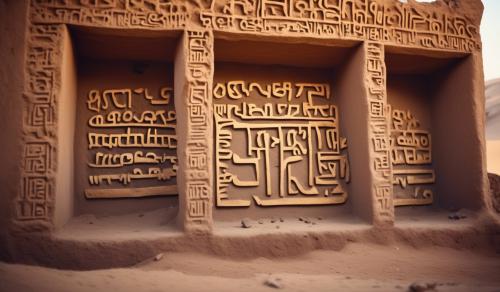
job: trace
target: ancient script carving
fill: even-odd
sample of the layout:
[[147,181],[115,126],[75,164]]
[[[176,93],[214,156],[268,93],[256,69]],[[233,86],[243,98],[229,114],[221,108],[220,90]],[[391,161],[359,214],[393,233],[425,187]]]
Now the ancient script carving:
[[16,200],[16,220],[38,222],[42,224],[50,223],[53,215],[56,162],[56,120],[57,106],[56,93],[60,85],[60,63],[61,49],[62,27],[55,25],[31,25],[27,33],[26,70],[23,117],[23,138],[21,191]]
[[[177,194],[176,186],[169,183],[162,186],[148,186],[132,187],[137,180],[145,180],[170,181],[176,177],[177,169],[177,159],[175,153],[177,143],[176,132],[176,118],[175,111],[167,107],[171,99],[172,89],[168,87],[162,87],[159,92],[159,97],[150,94],[147,88],[93,90],[89,91],[86,102],[87,108],[93,114],[88,120],[88,125],[91,130],[88,134],[88,148],[93,158],[87,163],[90,169],[89,180],[90,187],[85,190],[86,198],[103,198],[130,197]],[[146,103],[146,110],[137,110],[136,104]],[[121,184],[120,188],[103,188],[102,186],[115,186]]]
[[[348,197],[344,185],[349,182],[349,164],[346,150],[348,141],[340,136],[338,110],[333,103],[329,84],[309,83],[276,82],[269,84],[240,81],[231,81],[223,83],[217,83],[214,87],[215,102],[214,106],[216,161],[216,191],[217,207],[249,207],[253,200],[259,206],[298,205],[323,205],[344,203]],[[245,100],[251,96],[254,102],[256,97],[264,103],[256,103]]]
[[[80,1],[76,0],[34,0],[31,6],[30,13],[33,20],[40,23],[62,23],[125,28],[133,27],[155,29],[182,29],[191,21],[199,21],[205,28],[224,31],[236,31],[272,34],[294,34],[298,36],[324,36],[333,38],[366,40],[400,45],[468,52],[480,49],[479,27],[461,14],[457,9],[453,14],[447,9],[435,9],[431,12],[420,4],[397,1],[349,0],[315,1],[293,0],[225,0],[197,1],[125,0]],[[195,14],[188,11],[201,11]]]
[[212,123],[210,118],[211,114],[211,92],[213,72],[212,64],[213,60],[213,36],[210,31],[196,30],[188,30],[183,40],[184,44],[186,61],[186,69],[185,74],[187,85],[187,97],[182,101],[183,117],[187,131],[183,139],[186,156],[182,157],[184,168],[182,182],[185,193],[182,204],[186,206],[185,223],[187,229],[204,232],[211,228],[212,216],[212,177],[210,167],[211,163],[212,139]]
[[67,0],[63,1],[55,0],[32,0],[31,17],[34,21],[41,22],[77,24],[113,27],[129,28],[131,27],[157,29],[170,29],[183,28],[190,17],[186,1],[141,0]]
[[372,158],[373,162],[372,167],[374,171],[374,200],[376,204],[376,219],[385,222],[392,222],[394,217],[392,175],[392,169],[390,161],[390,143],[389,139],[390,133],[390,128],[389,124],[386,85],[386,68],[384,58],[384,48],[381,44],[370,42],[365,43],[366,63],[367,92],[368,100],[368,114],[370,123],[369,134],[371,141]]
[[395,188],[394,206],[411,205],[421,205],[432,204],[433,200],[433,192],[432,185],[435,181],[435,173],[432,167],[432,153],[431,136],[429,132],[421,129],[419,121],[413,115],[410,111],[405,111],[393,109],[391,113],[391,161],[393,169],[393,184]]
[[200,21],[205,27],[225,31],[237,31],[272,34],[285,34],[327,36],[333,38],[339,38],[358,39],[402,45],[469,52],[480,48],[479,33],[478,27],[470,22],[467,18],[457,14],[450,14],[448,10],[436,10],[431,13],[417,4],[407,4],[400,1],[346,0],[321,1],[285,0],[278,1],[274,0],[212,0],[210,6],[200,12]]

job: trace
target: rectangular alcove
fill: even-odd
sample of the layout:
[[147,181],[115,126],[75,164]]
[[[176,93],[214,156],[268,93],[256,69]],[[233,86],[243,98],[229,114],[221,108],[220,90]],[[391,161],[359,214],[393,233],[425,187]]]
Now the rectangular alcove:
[[338,223],[362,222],[369,223],[371,219],[364,210],[372,203],[371,198],[367,197],[369,186],[365,189],[368,173],[366,131],[357,120],[365,118],[361,109],[366,99],[366,93],[361,85],[364,67],[363,46],[358,42],[340,42],[332,40],[308,40],[307,44],[291,38],[253,38],[231,35],[216,35],[214,46],[215,59],[213,88],[214,126],[214,208],[213,215],[217,226],[232,226],[245,217],[268,223],[274,218],[283,218],[285,222],[280,224],[287,230],[287,222],[296,222],[299,217]]
[[177,153],[176,120],[174,104],[174,62],[180,39],[180,33],[132,30],[93,29],[81,27],[71,27],[65,30],[59,115],[58,163],[56,201],[56,226],[61,227],[73,217],[103,218],[102,222],[113,228],[113,221],[123,228],[133,230],[152,229],[165,225],[174,226],[178,210],[178,197],[176,174],[178,168]]
[[387,67],[387,94],[390,107],[389,119],[391,132],[391,160],[393,172],[394,203],[397,220],[409,219],[414,220],[438,219],[446,221],[449,211],[464,208],[474,211],[481,209],[483,199],[481,188],[482,184],[481,155],[478,150],[480,121],[475,117],[472,109],[476,108],[474,102],[475,90],[474,85],[475,75],[479,67],[473,55],[386,47],[385,59]]

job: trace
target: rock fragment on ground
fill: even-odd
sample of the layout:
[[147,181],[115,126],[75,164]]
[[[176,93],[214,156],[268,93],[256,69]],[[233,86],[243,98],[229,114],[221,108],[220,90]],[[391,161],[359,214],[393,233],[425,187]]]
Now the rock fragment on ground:
[[247,218],[243,218],[245,219],[242,219],[241,223],[241,227],[244,228],[251,228],[252,226],[252,224],[251,219]]
[[267,286],[273,288],[279,289],[283,288],[283,284],[280,278],[274,277],[270,277],[263,283]]
[[422,283],[414,282],[408,287],[408,291],[411,292],[419,292],[432,291],[436,291],[436,289],[437,283]]
[[467,216],[464,211],[460,210],[457,211],[456,211],[449,213],[448,218],[448,219],[453,220],[457,220],[466,219],[467,217]]
[[157,254],[154,258],[154,261],[159,261],[163,258],[164,254],[162,253]]

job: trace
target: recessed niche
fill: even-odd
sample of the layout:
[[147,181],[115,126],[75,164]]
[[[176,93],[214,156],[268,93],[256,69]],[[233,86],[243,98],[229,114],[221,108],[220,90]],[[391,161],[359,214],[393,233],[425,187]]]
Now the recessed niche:
[[469,112],[472,106],[473,84],[473,56],[469,55],[422,51],[403,51],[396,48],[388,47],[385,54],[387,69],[387,94],[390,107],[390,118],[394,200],[397,216],[422,215],[430,211],[449,210],[464,208],[476,210],[480,208],[482,200],[477,190],[481,184],[481,174],[474,140],[477,135],[476,126],[477,122]]
[[359,44],[350,42],[317,45],[312,42],[307,44],[288,42],[275,43],[260,39],[258,41],[243,39],[235,40],[234,35],[230,41],[222,37],[215,40],[215,60],[213,98],[215,151],[214,156],[214,219],[221,221],[237,220],[246,217],[257,219],[276,217],[297,217],[304,216],[335,219],[363,217],[357,204],[361,202],[362,193],[353,185],[352,181],[362,181],[357,155],[360,148],[356,144],[361,133],[350,125],[351,108],[365,96],[354,80],[361,78],[363,64]]
[[59,173],[61,179],[68,181],[66,191],[60,190],[57,194],[72,212],[61,216],[60,226],[71,217],[86,214],[101,216],[123,215],[150,211],[158,209],[167,209],[165,217],[174,218],[178,210],[176,175],[177,169],[176,119],[174,104],[174,61],[179,35],[149,32],[118,32],[111,30],[89,30],[79,27],[72,27],[64,58],[69,63],[61,84],[74,96],[73,107],[62,113],[60,124],[66,127],[74,141],[60,141],[64,155],[60,164],[68,169],[66,173]]

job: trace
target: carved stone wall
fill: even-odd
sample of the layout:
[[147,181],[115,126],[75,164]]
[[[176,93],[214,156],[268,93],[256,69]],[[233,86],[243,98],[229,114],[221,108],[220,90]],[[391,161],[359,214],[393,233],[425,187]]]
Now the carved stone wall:
[[183,80],[176,80],[176,89],[182,92],[176,99],[176,106],[178,114],[178,126],[188,130],[178,137],[179,142],[178,147],[179,163],[182,167],[178,176],[178,181],[180,201],[180,222],[186,230],[205,232],[211,230],[212,220],[212,201],[213,177],[211,169],[212,162],[213,142],[212,134],[213,130],[212,113],[212,91],[211,93],[213,74],[213,36],[210,30],[186,30],[178,54],[182,54],[182,57],[177,56],[177,62],[183,62],[183,64],[176,63],[176,70],[182,70]]
[[406,5],[398,1],[348,0],[324,1],[263,0],[261,1],[211,1],[211,6],[201,10],[200,17],[202,24],[207,27],[222,31],[233,31],[279,35],[284,34],[300,36],[309,36],[330,38],[366,40],[388,44],[429,48],[454,50],[466,52],[475,50],[480,48],[478,26],[470,22],[467,18],[457,14],[453,15],[442,11],[429,11],[414,4]]
[[53,219],[57,144],[58,139],[56,135],[58,94],[60,85],[61,38],[63,26],[67,24],[97,28],[138,29],[162,31],[182,31],[183,35],[177,54],[175,69],[184,80],[176,80],[174,91],[178,125],[183,125],[188,132],[178,134],[178,168],[177,178],[180,206],[179,221],[186,230],[207,231],[211,229],[214,200],[213,121],[212,100],[214,61],[214,34],[224,33],[254,36],[285,36],[291,38],[312,38],[363,42],[366,61],[364,70],[369,110],[370,156],[372,160],[374,221],[380,223],[390,223],[394,221],[393,169],[391,162],[390,125],[391,112],[388,105],[385,86],[386,72],[384,57],[385,46],[431,49],[435,52],[469,53],[480,51],[479,21],[448,2],[439,0],[436,4],[403,3],[399,1],[365,0],[326,0],[314,1],[292,0],[228,0],[196,1],[140,0],[33,0],[29,7],[26,56],[26,80],[24,97],[22,175],[20,192],[15,199],[14,221],[28,229],[51,228]]
[[55,172],[57,171],[57,163],[56,159],[57,143],[56,131],[57,123],[56,117],[58,92],[61,78],[60,70],[62,43],[61,44],[62,29],[61,25],[32,24],[28,29],[28,41],[27,45],[25,91],[24,96],[25,102],[23,120],[24,129],[21,191],[15,203],[16,207],[15,220],[23,222],[28,222],[34,225],[51,226],[54,213]]
[[279,35],[310,36],[327,38],[368,40],[387,44],[468,52],[480,49],[479,29],[477,20],[472,20],[466,15],[460,14],[460,9],[450,2],[439,2],[431,6],[412,2],[405,4],[398,1],[363,0],[330,0],[314,1],[292,0],[218,0],[190,2],[186,1],[136,0],[33,0],[30,14],[33,21],[37,23],[63,23],[93,26],[123,28],[180,29],[193,22],[212,30]]
[[393,222],[394,218],[394,213],[392,179],[392,167],[390,157],[390,131],[386,87],[386,70],[384,58],[384,47],[379,44],[371,42],[366,42],[364,47],[366,56],[366,67],[365,76],[367,87],[368,107],[370,128],[368,129],[372,144],[370,146],[372,157],[373,176],[374,182],[373,189],[375,205],[374,219],[378,222]]

